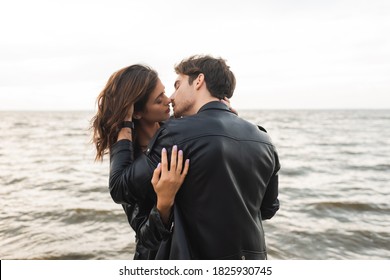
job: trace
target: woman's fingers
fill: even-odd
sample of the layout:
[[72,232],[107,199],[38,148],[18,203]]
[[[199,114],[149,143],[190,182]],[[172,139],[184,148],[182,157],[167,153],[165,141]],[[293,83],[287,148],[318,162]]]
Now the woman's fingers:
[[183,179],[184,181],[184,179],[187,174],[188,173],[190,160],[188,158],[185,162],[184,168],[181,174],[181,175]]
[[172,149],[171,157],[170,170],[172,171],[176,171],[177,165],[177,147],[175,144]]
[[225,96],[224,98],[220,100],[223,103],[228,106],[229,110],[235,114],[238,115],[238,111],[231,107],[230,100]]
[[162,150],[161,157],[161,169],[160,174],[162,175],[170,173],[171,171],[178,174],[182,174],[185,170],[186,175],[188,171],[189,161],[188,159],[184,164],[184,170],[183,167],[183,161],[184,163],[183,155],[183,151],[178,149],[176,145],[175,144],[172,148],[170,166],[169,166],[167,158],[167,151],[164,147]]
[[176,173],[181,174],[183,165],[183,152],[181,149],[178,153],[178,159],[177,164]]
[[152,184],[155,188],[160,178],[161,170],[161,164],[159,163],[155,169],[153,173],[153,175],[151,181]]
[[125,121],[132,121],[133,117],[134,109],[134,104],[131,104],[128,109],[128,110]]
[[164,147],[162,150],[161,157],[162,172],[167,172],[168,170],[168,164],[167,155],[167,151]]
[[179,152],[177,146],[172,148],[171,161],[171,166],[169,169],[169,164],[167,158],[167,151],[164,147],[161,152],[161,164],[158,165],[154,171],[151,181],[154,189],[157,195],[157,200],[160,207],[159,210],[163,206],[171,206],[177,193],[184,181],[189,169],[189,158],[184,163],[183,156],[183,152],[181,149]]

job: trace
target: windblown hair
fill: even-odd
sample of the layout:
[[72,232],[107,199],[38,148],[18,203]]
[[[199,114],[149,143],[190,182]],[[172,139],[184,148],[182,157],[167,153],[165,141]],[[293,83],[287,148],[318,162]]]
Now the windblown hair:
[[95,161],[102,160],[104,155],[107,154],[112,145],[116,143],[121,124],[125,119],[131,106],[134,104],[134,111],[142,111],[151,93],[156,87],[158,79],[158,75],[156,71],[147,66],[136,64],[122,69],[112,74],[104,88],[97,98],[97,112],[91,121],[91,128],[93,131],[92,141],[95,145],[96,149],[96,154]]
[[185,59],[175,66],[175,72],[178,74],[189,75],[189,84],[191,85],[193,81],[197,78],[199,74],[203,73],[204,75],[207,88],[212,96],[222,99],[225,97],[231,98],[235,89],[236,84],[236,80],[234,75],[227,64],[225,60],[221,58],[216,58],[209,56],[203,56],[195,55],[197,56],[192,56],[187,59]]

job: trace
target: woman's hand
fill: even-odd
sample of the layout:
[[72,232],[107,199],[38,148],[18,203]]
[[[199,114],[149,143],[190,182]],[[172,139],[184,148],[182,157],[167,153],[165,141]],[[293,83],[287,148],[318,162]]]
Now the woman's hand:
[[168,222],[171,209],[174,203],[175,198],[176,194],[180,188],[188,172],[189,166],[189,159],[186,160],[183,167],[183,151],[177,151],[177,146],[175,145],[172,149],[170,169],[169,169],[167,157],[167,152],[165,148],[162,151],[161,158],[161,162],[154,171],[153,176],[151,182],[157,195],[157,208],[163,221],[165,224]]
[[126,118],[124,121],[132,121],[134,112],[134,104],[131,104],[129,108],[127,113]]
[[[119,130],[117,140],[118,141],[126,139],[132,141],[133,139],[132,135],[132,131],[130,128],[124,127]],[[132,121],[133,117],[134,109],[134,104],[131,104],[129,108],[125,119],[123,120],[126,121]]]
[[221,102],[228,106],[229,110],[235,114],[238,115],[237,109],[236,111],[235,109],[231,107],[230,101],[225,95],[224,99],[221,99],[220,102]]

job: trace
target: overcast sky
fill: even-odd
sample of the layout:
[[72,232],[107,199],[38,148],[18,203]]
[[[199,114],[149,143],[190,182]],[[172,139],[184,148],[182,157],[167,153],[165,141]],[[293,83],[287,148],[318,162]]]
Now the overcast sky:
[[62,0],[0,0],[0,110],[95,110],[95,101],[110,75],[116,70],[134,63],[148,64],[157,70],[166,88],[167,95],[172,94],[175,75],[173,65],[192,54],[209,54],[225,58],[236,76],[237,86],[232,102],[237,109],[334,108],[390,108],[390,1],[386,0],[218,0],[185,1],[181,0]]

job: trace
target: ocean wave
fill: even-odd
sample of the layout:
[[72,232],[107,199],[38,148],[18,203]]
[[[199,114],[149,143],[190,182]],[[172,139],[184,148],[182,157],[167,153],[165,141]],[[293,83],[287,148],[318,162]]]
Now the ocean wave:
[[72,209],[68,209],[61,212],[61,216],[60,221],[66,224],[77,224],[87,222],[98,222],[111,221],[120,220],[125,222],[124,214],[125,213],[118,208],[119,211],[106,210],[86,208],[76,208]]
[[355,155],[353,156],[360,155],[364,155],[365,153],[365,151],[361,151],[347,150],[341,150],[340,153],[344,155]]
[[16,122],[12,124],[14,125],[12,126],[17,127],[31,127],[31,123],[27,122]]
[[390,171],[390,164],[378,164],[374,165],[349,165],[345,166],[345,168],[350,170],[367,171],[386,171],[386,172]]
[[85,132],[70,132],[62,134],[62,136],[67,137],[83,137],[89,134]]
[[73,167],[69,166],[60,166],[58,167],[57,167],[49,171],[50,172],[54,172],[62,174],[69,174],[81,171]]
[[369,203],[371,204],[366,203],[354,202],[332,201],[322,201],[324,202],[319,202],[307,204],[309,206],[314,208],[314,209],[322,211],[323,210],[333,210],[338,209],[336,210],[358,211],[366,211],[385,212],[390,211],[390,209],[385,205],[377,204]]
[[72,187],[80,185],[81,184],[74,181],[75,180],[67,179],[47,180],[43,181],[42,179],[34,185],[34,188],[41,190],[52,191],[60,191],[67,187]]
[[[268,242],[268,248],[269,252],[274,258],[281,259],[320,260],[367,259],[388,259],[388,253],[390,250],[390,243],[388,242],[390,235],[388,232],[376,232],[364,230],[346,230],[333,228],[324,230],[318,227],[308,229],[304,228],[300,230],[292,230],[287,234],[284,232],[275,232],[271,242]],[[278,244],[284,244],[283,248]],[[305,247],[305,250],[300,249]]]
[[68,253],[62,254],[58,252],[55,252],[51,253],[43,254],[40,256],[32,258],[32,260],[88,260],[97,259],[100,257],[99,256],[95,254],[79,253]]
[[310,173],[310,168],[305,167],[295,168],[287,168],[282,167],[279,173],[282,176],[303,176],[309,173]]
[[14,185],[22,182],[28,179],[28,177],[17,177],[19,178],[14,178],[10,180],[5,182],[4,184],[7,185]]

